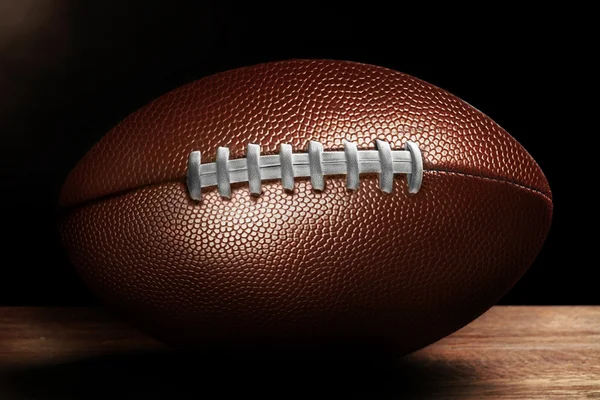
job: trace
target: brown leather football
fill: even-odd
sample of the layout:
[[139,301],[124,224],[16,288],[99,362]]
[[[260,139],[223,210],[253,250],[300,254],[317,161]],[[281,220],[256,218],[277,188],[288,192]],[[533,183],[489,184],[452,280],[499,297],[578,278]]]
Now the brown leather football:
[[123,120],[90,150],[66,179],[59,202],[65,213],[59,224],[62,240],[75,267],[93,292],[126,315],[140,329],[173,346],[189,349],[235,348],[306,349],[338,347],[405,354],[432,343],[467,324],[492,306],[522,276],[541,248],[550,226],[553,208],[550,188],[541,169],[525,149],[489,117],[446,91],[408,75],[377,66],[333,60],[291,60],[241,68],[207,77],[169,92]]

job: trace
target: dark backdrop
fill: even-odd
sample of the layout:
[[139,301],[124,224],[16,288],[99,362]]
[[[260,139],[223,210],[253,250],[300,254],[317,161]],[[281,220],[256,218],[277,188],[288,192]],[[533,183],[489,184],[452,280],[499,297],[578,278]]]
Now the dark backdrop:
[[585,35],[577,31],[578,20],[564,10],[485,9],[443,10],[429,6],[419,10],[395,2],[396,10],[368,1],[359,8],[350,8],[350,2],[330,8],[298,2],[286,9],[263,6],[240,7],[225,3],[132,2],[116,1],[0,1],[0,127],[2,135],[2,203],[3,251],[0,272],[0,305],[82,305],[96,302],[73,272],[59,244],[54,227],[58,190],[67,173],[96,140],[126,115],[165,92],[187,82],[220,71],[254,63],[291,58],[336,58],[376,64],[406,72],[449,90],[492,117],[526,147],[545,171],[554,194],[555,210],[552,228],[545,246],[532,268],[501,302],[507,304],[600,304],[600,296],[594,276],[597,263],[587,253],[580,225],[588,223],[593,227],[592,196],[586,189],[594,178],[586,177],[584,163],[594,158],[589,131],[574,129],[574,121],[584,119],[584,101],[574,91],[586,91],[591,81],[584,71],[581,56]]

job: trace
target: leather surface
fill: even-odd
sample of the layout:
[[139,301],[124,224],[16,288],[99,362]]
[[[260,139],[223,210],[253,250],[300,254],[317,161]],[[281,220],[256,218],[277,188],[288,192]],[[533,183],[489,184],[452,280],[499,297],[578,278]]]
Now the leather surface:
[[[552,206],[548,185],[539,167],[516,141],[484,115],[444,91],[400,73],[361,64],[325,61],[296,61],[263,65],[222,74],[178,89],[137,112],[112,131],[80,162],[65,184],[61,201],[68,208],[58,227],[71,260],[91,289],[108,303],[125,312],[138,327],[172,345],[196,348],[223,346],[305,347],[334,344],[407,353],[426,345],[465,325],[493,305],[522,275],[540,250],[551,222]],[[263,194],[252,198],[245,183],[232,185],[232,200],[220,198],[215,188],[204,190],[201,204],[190,200],[183,180],[188,150],[201,150],[211,162],[218,145],[230,146],[232,158],[243,156],[247,142],[261,143],[264,153],[276,153],[281,142],[304,150],[309,139],[320,140],[326,149],[341,149],[343,137],[356,142],[360,148],[372,148],[374,138],[385,139],[398,149],[410,138],[422,148],[426,168],[420,193],[408,194],[405,176],[396,176],[392,194],[380,192],[377,175],[362,176],[359,191],[346,191],[344,177],[327,177],[324,192],[313,192],[308,179],[298,179],[294,194],[284,192],[279,181],[263,182]]]
[[386,140],[394,148],[402,148],[407,139],[420,145],[427,169],[445,170],[503,179],[536,189],[550,196],[550,190],[544,175],[527,151],[491,119],[448,92],[408,75],[380,67],[350,62],[323,60],[293,60],[242,68],[208,77],[169,92],[126,118],[97,143],[69,175],[61,195],[60,204],[68,206],[144,186],[184,178],[189,151],[200,150],[203,154],[203,162],[215,162],[217,146],[228,146],[231,158],[244,157],[247,143],[259,143],[263,154],[277,154],[281,143],[291,143],[295,152],[305,152],[310,139],[320,141],[326,150],[343,150],[343,138],[357,143],[359,149],[373,149],[376,139]]

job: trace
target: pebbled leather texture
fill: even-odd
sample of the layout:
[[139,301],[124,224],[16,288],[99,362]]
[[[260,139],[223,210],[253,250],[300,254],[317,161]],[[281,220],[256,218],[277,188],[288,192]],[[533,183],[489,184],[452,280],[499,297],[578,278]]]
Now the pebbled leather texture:
[[[326,60],[293,60],[244,68],[215,75],[176,89],[133,114],[107,134],[76,166],[64,185],[60,201],[65,211],[58,228],[71,260],[91,289],[109,304],[123,311],[138,327],[171,345],[199,349],[220,345],[227,347],[309,347],[335,345],[407,353],[429,344],[467,324],[494,304],[523,274],[543,245],[552,217],[551,193],[544,174],[524,148],[488,117],[447,92],[405,74],[365,64]],[[425,169],[422,189],[416,194],[409,194],[404,176],[396,176],[392,194],[380,192],[377,175],[361,175],[359,191],[352,192],[345,189],[345,177],[327,177],[324,192],[312,191],[309,179],[297,179],[294,193],[284,192],[279,181],[263,182],[263,194],[253,198],[246,184],[232,184],[232,200],[220,198],[215,188],[204,191],[201,204],[189,199],[185,185],[185,167],[189,151],[202,150],[204,163],[214,161],[217,146],[229,146],[232,158],[244,157],[247,143],[261,143],[262,154],[276,154],[281,143],[291,143],[296,151],[305,151],[310,139],[322,142],[325,150],[342,149],[342,139],[354,140],[360,149],[373,148],[375,139],[387,140],[395,148],[403,148],[407,139],[418,143],[423,153]]]
[[242,68],[208,77],[169,92],[126,118],[93,147],[67,178],[60,200],[62,205],[68,206],[148,185],[184,178],[189,151],[202,150],[203,162],[214,162],[218,146],[229,146],[231,159],[244,157],[248,142],[261,144],[261,154],[276,154],[281,143],[291,143],[295,152],[306,151],[310,139],[321,142],[326,150],[343,150],[343,138],[357,143],[359,149],[373,149],[376,138],[387,141],[395,148],[402,148],[407,139],[420,145],[428,169],[452,171],[507,180],[536,189],[550,197],[550,190],[544,175],[533,159],[519,143],[488,117],[448,92],[408,75],[380,67],[350,62],[323,60],[292,60]]

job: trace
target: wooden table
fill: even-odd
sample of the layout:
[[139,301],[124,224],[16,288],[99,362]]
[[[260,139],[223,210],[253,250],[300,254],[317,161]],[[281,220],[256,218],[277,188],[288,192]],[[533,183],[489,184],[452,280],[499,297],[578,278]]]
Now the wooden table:
[[496,307],[468,326],[434,345],[401,359],[387,362],[346,361],[342,362],[274,361],[251,359],[216,359],[209,356],[178,354],[131,328],[102,308],[0,308],[0,399],[129,398],[133,399],[244,398],[322,398],[473,399],[600,399],[600,307],[521,307]]

